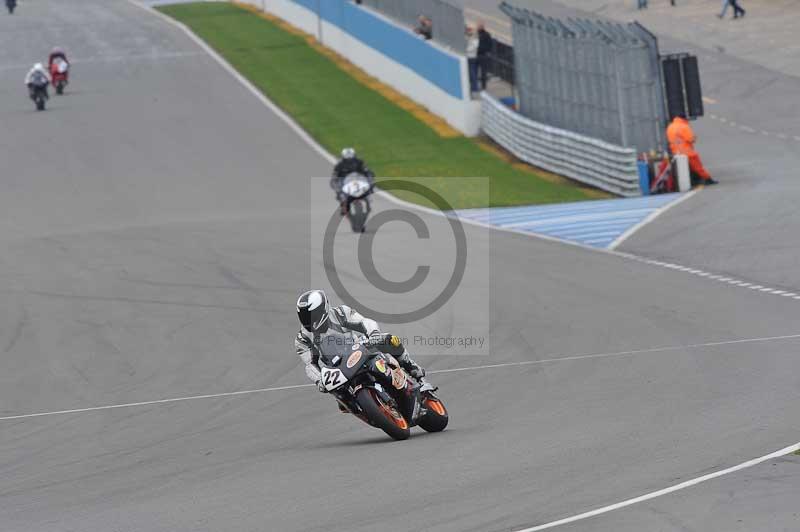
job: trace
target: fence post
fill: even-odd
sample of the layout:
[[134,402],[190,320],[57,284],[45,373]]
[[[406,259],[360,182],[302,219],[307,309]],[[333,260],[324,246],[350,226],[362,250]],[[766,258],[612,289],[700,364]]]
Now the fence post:
[[615,45],[613,51],[616,87],[618,106],[618,112],[620,121],[621,145],[628,148],[627,115],[622,86],[619,62],[619,51]]

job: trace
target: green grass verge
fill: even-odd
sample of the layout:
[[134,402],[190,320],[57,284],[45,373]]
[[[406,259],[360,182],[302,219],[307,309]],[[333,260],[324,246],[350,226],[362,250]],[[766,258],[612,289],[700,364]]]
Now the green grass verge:
[[[344,146],[354,146],[379,177],[437,177],[422,181],[459,208],[549,203],[584,200],[592,198],[592,191],[567,183],[552,182],[530,172],[516,168],[499,157],[481,149],[475,140],[463,137],[444,139],[416,118],[341,70],[335,63],[314,49],[303,39],[248,11],[227,3],[194,3],[161,7],[163,12],[186,24],[272,100],[289,114],[327,150],[335,154]],[[490,177],[487,206],[487,187],[462,182],[455,177]],[[425,204],[417,195],[399,192],[398,197]]]
[[798,455],[800,456],[800,450],[798,450],[793,453],[793,454]]

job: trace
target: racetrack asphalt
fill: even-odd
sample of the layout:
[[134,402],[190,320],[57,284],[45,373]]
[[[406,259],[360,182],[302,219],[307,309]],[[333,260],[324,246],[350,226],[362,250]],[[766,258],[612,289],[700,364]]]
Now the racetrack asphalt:
[[[699,57],[706,116],[691,124],[698,136],[697,148],[710,172],[722,185],[705,190],[636,233],[619,248],[623,251],[674,262],[787,290],[800,290],[800,224],[798,172],[800,165],[800,78],[800,64],[793,21],[800,19],[800,6],[793,2],[754,3],[743,20],[717,20],[718,6],[703,0],[685,0],[672,7],[666,2],[651,2],[648,10],[637,11],[633,3],[620,0],[510,0],[512,4],[533,9],[548,16],[606,18],[624,22],[638,20],[658,35],[661,53],[690,52]],[[466,12],[474,20],[483,12],[490,30],[511,33],[496,0],[456,0],[475,12]]]
[[[432,436],[419,432],[399,443],[339,412],[330,398],[306,388],[0,422],[0,524],[8,531],[490,530],[516,530],[573,515],[736,464],[798,442],[796,406],[800,397],[798,302],[733,287],[616,256],[512,234],[465,227],[471,253],[488,257],[489,293],[461,286],[458,301],[424,322],[397,326],[400,334],[453,330],[455,322],[486,328],[474,315],[489,314],[491,355],[450,357],[430,350],[418,358],[430,370],[452,417],[447,431]],[[123,0],[44,0],[23,4],[15,17],[0,17],[0,34],[16,36],[0,53],[0,145],[3,161],[0,201],[0,348],[0,417],[306,383],[291,343],[297,327],[292,304],[321,260],[308,237],[323,231],[309,212],[330,210],[330,191],[308,176],[328,176],[331,166],[177,28]],[[42,58],[56,42],[74,57],[73,85],[43,113],[35,113],[21,83],[28,62]],[[401,278],[416,266],[414,234],[388,225],[380,265],[387,277]],[[337,263],[342,276],[357,282],[364,277],[355,261],[355,240],[344,234]],[[431,253],[432,276],[444,276],[450,257]],[[585,529],[601,530],[611,514],[584,523]],[[378,198],[376,211],[396,206]],[[721,520],[702,530],[727,530]]]

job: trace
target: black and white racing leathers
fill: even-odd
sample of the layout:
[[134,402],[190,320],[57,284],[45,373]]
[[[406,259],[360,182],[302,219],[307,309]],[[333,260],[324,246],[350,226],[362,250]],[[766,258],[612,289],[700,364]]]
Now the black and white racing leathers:
[[[329,309],[328,327],[340,332],[353,331],[364,335],[372,339],[379,338],[382,334],[376,321],[365,317],[350,307],[343,305]],[[317,334],[315,343],[315,334],[301,328],[295,339],[295,348],[297,354],[305,364],[305,370],[308,377],[312,382],[318,383],[320,379],[320,369],[318,363],[319,353],[316,347],[325,333]],[[433,388],[424,380],[425,370],[411,359],[407,350],[401,342],[396,347],[388,342],[381,342],[381,350],[395,357],[404,369],[417,379],[427,388]]]

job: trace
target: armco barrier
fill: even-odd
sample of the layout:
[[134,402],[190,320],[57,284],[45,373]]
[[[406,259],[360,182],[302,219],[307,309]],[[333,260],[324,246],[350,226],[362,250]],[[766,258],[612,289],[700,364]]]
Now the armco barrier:
[[636,196],[640,195],[635,149],[622,147],[596,139],[535,122],[510,109],[488,94],[483,93],[482,122],[483,131],[497,143],[523,161],[541,168],[622,196]]
[[456,129],[467,135],[476,135],[480,128],[480,102],[471,100],[466,58],[434,43],[422,40],[409,29],[401,26],[382,15],[348,0],[266,0],[248,0],[249,4],[257,6],[314,36],[324,45],[332,49],[365,71],[441,117]]

